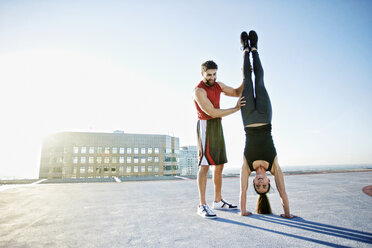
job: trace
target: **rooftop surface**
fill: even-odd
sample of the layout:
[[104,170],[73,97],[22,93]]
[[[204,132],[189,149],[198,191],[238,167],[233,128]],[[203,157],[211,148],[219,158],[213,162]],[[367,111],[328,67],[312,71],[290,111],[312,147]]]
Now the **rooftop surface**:
[[[372,247],[372,197],[362,192],[363,187],[372,185],[372,172],[352,172],[346,173],[311,174],[285,176],[286,189],[290,200],[291,212],[300,217],[288,220],[280,217],[282,210],[280,198],[276,190],[269,194],[274,215],[255,215],[244,217],[240,216],[238,211],[216,211],[218,218],[213,220],[204,219],[196,214],[198,195],[196,180],[147,181],[143,182],[72,183],[20,185],[0,190],[0,247],[251,247],[259,245],[263,247]],[[239,178],[223,178],[223,198],[238,205],[239,197]],[[252,179],[250,177],[247,201],[248,211],[254,211],[257,197],[252,188]],[[213,183],[208,179],[207,192],[207,199],[210,206],[213,200]]]

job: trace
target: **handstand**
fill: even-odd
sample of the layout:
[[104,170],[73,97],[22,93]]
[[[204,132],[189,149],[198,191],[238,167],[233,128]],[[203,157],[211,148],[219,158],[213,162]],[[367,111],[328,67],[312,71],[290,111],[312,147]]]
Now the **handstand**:
[[[241,112],[246,134],[246,142],[244,152],[243,165],[241,171],[241,184],[240,201],[241,215],[248,215],[253,214],[246,210],[246,195],[248,187],[248,178],[252,171],[256,171],[256,175],[253,181],[253,185],[256,192],[259,195],[257,203],[257,213],[262,214],[270,214],[272,213],[269,201],[266,194],[270,189],[270,179],[267,178],[266,171],[270,171],[272,175],[274,175],[276,186],[280,195],[284,212],[281,216],[285,218],[292,218],[296,216],[290,214],[289,201],[285,190],[284,177],[278,162],[276,150],[272,139],[271,130],[272,111],[270,99],[265,87],[263,77],[263,70],[257,50],[257,45],[258,37],[255,31],[250,31],[249,35],[243,31],[241,35],[241,40],[244,50],[243,79],[244,86],[242,95],[246,101],[246,105],[241,107]],[[255,76],[255,88],[256,98],[254,94],[251,65],[249,57],[250,52],[252,52],[253,60],[253,69]]]

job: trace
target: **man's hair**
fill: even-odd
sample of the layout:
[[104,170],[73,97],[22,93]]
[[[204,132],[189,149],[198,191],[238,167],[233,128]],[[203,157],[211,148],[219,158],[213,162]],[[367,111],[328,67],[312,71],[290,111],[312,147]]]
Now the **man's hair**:
[[259,193],[257,190],[254,184],[253,185],[255,190],[257,194],[259,194],[259,196],[257,202],[256,210],[258,214],[272,214],[271,206],[268,198],[266,194],[267,193],[268,193],[271,187],[269,183],[268,190],[264,193]]
[[209,69],[216,69],[217,71],[218,67],[217,65],[214,61],[210,60],[205,62],[201,65],[202,72],[203,70],[204,72],[208,70]]

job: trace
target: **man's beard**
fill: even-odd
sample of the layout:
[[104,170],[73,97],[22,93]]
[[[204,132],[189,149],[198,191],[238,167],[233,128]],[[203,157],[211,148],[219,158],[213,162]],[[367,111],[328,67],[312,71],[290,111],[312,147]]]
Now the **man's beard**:
[[207,80],[206,84],[209,86],[214,86],[214,85],[216,81],[217,80],[210,81],[212,80]]

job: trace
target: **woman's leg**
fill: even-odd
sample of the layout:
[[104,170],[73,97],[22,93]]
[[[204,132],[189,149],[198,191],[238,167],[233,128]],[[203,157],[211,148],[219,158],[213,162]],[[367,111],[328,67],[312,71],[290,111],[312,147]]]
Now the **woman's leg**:
[[248,125],[248,118],[249,114],[253,112],[255,109],[255,104],[254,93],[252,77],[251,65],[249,57],[249,51],[244,51],[243,70],[243,82],[244,86],[242,94],[243,97],[244,95],[244,99],[246,102],[245,106],[241,107],[241,112],[244,126]]
[[262,65],[257,50],[253,50],[252,52],[253,60],[253,68],[255,75],[255,81],[256,103],[256,107],[257,111],[261,114],[265,114],[267,119],[268,123],[271,123],[272,115],[272,110],[270,98],[264,84],[264,73]]

